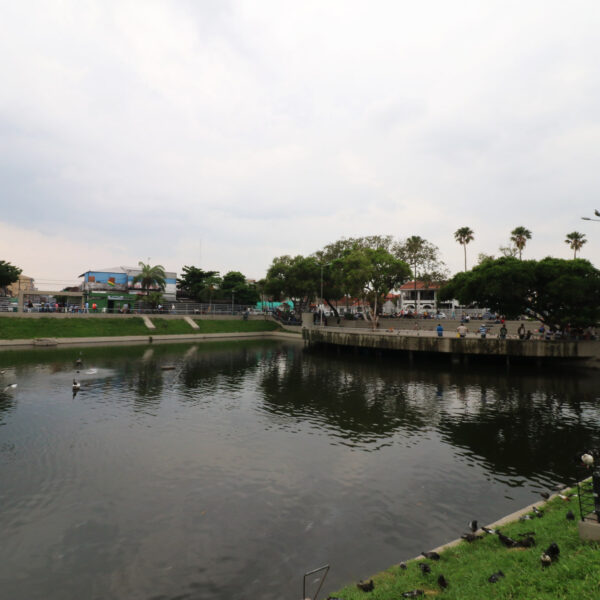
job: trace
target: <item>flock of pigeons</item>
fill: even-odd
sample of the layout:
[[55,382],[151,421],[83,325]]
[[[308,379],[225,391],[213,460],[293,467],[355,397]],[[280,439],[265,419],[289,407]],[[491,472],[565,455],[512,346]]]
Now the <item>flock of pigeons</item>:
[[[519,539],[516,540],[504,534],[500,530],[481,526],[482,531],[489,535],[497,536],[500,543],[507,548],[530,548],[536,545],[535,532],[531,531],[518,534]],[[560,549],[556,542],[552,542],[539,557],[542,567],[548,567],[559,559]],[[468,525],[470,532],[460,535],[462,539],[469,543],[479,540],[482,536],[476,534],[479,529],[477,520],[471,520]],[[587,468],[592,468],[594,464],[594,457],[595,451],[587,451],[577,454],[576,461]],[[526,514],[520,517],[520,522],[544,517],[544,511],[534,506],[532,510],[534,514]],[[371,578],[369,581],[360,581],[355,585],[364,592],[372,592],[376,586]],[[413,598],[425,595],[425,590],[415,589],[400,594],[404,598]],[[425,575],[430,575],[432,566],[426,562],[417,562],[417,568]],[[488,576],[488,582],[493,584],[505,577],[504,573],[500,570]],[[434,551],[420,553],[426,560],[440,561],[440,555]],[[447,588],[449,584],[445,576],[441,573],[437,579],[438,586],[443,590]],[[567,502],[577,494],[569,494],[557,493],[558,497]],[[570,509],[566,514],[566,520],[575,520],[575,515]],[[541,495],[546,501],[551,495],[544,491]],[[398,566],[405,571],[409,567],[403,562]],[[560,492],[565,486],[557,486],[556,490]],[[329,597],[328,600],[343,600],[339,598]]]

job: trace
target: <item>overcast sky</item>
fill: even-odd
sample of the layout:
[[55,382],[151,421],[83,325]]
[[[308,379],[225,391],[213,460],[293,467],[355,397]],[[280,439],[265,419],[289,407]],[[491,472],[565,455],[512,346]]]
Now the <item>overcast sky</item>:
[[463,267],[462,249],[452,238],[457,227],[470,226],[476,235],[467,252],[472,263],[479,252],[497,254],[515,226],[525,226],[533,232],[524,257],[572,256],[564,236],[576,229],[589,237],[581,255],[600,266],[600,224],[580,220],[600,206],[600,4],[596,1],[389,1],[169,1],[63,1],[45,2],[0,0],[0,255],[40,281],[72,281],[85,270],[147,261],[179,272],[184,264],[222,271],[239,270],[251,278],[261,278],[275,255],[309,253],[341,237],[376,234],[419,235],[438,245],[452,273]]

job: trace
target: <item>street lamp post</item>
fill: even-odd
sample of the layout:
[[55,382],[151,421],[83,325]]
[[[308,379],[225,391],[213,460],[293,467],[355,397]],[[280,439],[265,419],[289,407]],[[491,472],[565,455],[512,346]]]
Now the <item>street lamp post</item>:
[[[595,219],[588,217],[581,217],[582,220],[591,221],[600,221],[600,219]],[[600,211],[596,209],[594,211],[595,216],[600,217]]]
[[232,316],[234,313],[234,293],[235,293],[233,289],[232,291]]

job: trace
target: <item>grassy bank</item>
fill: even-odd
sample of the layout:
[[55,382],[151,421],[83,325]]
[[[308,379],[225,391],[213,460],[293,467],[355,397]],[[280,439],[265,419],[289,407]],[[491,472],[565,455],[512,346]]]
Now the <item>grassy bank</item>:
[[147,329],[141,317],[125,318],[104,318],[100,319],[90,318],[74,318],[70,319],[56,318],[7,318],[0,318],[0,339],[8,340],[42,338],[65,338],[88,337],[168,335],[202,333],[228,333],[273,331],[279,329],[279,325],[271,321],[216,320],[212,321],[196,320],[201,329],[195,330],[184,319],[166,319],[154,318],[150,320],[157,326],[155,330]]
[[280,329],[279,325],[273,321],[259,320],[251,320],[247,321],[239,320],[204,320],[196,319],[195,321],[199,327],[198,333],[226,333],[251,332],[274,331]]
[[[330,596],[346,600],[400,600],[403,593],[413,590],[424,590],[426,597],[435,594],[449,600],[472,600],[489,599],[521,600],[600,599],[600,544],[581,541],[578,536],[577,521],[566,520],[566,514],[570,509],[578,516],[576,499],[569,503],[557,498],[545,504],[543,517],[509,524],[500,528],[503,534],[517,540],[523,539],[519,534],[533,531],[536,544],[533,548],[508,548],[502,545],[497,535],[482,534],[480,539],[471,543],[465,541],[440,553],[441,558],[437,561],[424,559],[409,562],[406,569],[396,566],[372,577],[376,588],[371,592],[362,592],[354,583]],[[559,559],[546,568],[541,566],[540,556],[552,542],[558,544],[560,551]],[[450,585],[442,590],[436,581],[442,573]],[[505,574],[495,583],[489,583],[488,578],[499,570]],[[422,561],[431,567],[431,574],[423,574],[418,565]]]

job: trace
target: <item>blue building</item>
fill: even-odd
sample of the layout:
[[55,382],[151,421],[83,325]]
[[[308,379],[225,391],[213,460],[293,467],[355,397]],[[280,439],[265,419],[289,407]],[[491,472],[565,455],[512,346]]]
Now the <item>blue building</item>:
[[[87,271],[79,276],[84,278],[80,288],[87,293],[88,302],[97,304],[99,310],[106,308],[110,313],[127,305],[131,308],[139,300],[142,293],[142,287],[140,282],[134,283],[134,278],[141,273],[141,269],[129,267],[120,266],[103,269]],[[177,274],[173,272],[165,272],[165,287],[163,294],[165,302],[175,301],[176,295],[176,282]]]

